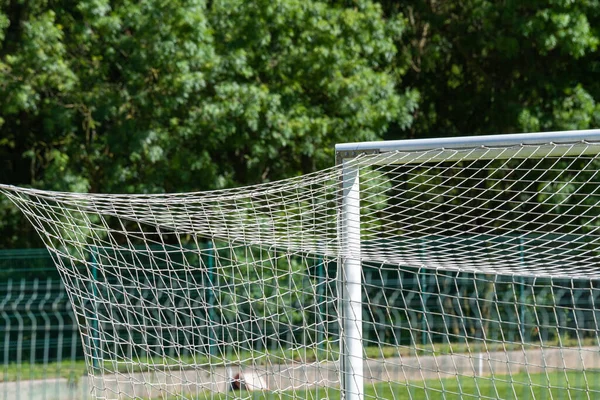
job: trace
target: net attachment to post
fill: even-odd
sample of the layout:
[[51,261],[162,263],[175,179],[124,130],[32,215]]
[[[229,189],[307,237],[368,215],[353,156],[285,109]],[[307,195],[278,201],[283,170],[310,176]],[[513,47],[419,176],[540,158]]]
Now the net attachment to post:
[[275,398],[393,399],[455,395],[494,398],[524,394],[556,396],[600,395],[599,321],[600,283],[600,131],[588,131],[339,145],[336,167],[298,178],[237,189],[185,194],[129,195],[59,193],[0,185],[0,190],[20,208],[39,233],[54,258],[76,313],[88,365],[88,384],[94,398],[157,398],[204,399],[228,393],[258,391]]

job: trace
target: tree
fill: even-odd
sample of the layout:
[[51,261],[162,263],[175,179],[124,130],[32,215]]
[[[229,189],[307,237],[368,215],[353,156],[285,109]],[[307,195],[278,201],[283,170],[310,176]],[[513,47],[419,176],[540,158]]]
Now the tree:
[[540,1],[536,0],[495,2],[486,0],[441,2],[433,1],[381,2],[388,16],[405,15],[408,22],[407,34],[398,43],[401,64],[408,58],[411,67],[405,79],[420,90],[422,100],[410,136],[443,136],[506,133],[590,128],[600,125],[600,88],[597,77],[600,65],[595,52],[599,42],[600,3],[594,0],[573,2],[568,0]]
[[[404,27],[402,18],[383,18],[380,6],[369,1],[356,2],[352,7],[294,0],[256,1],[215,0],[208,5],[203,1],[95,1],[4,2],[0,10],[0,94],[4,100],[0,106],[0,157],[3,161],[2,182],[58,190],[104,192],[154,192],[211,189],[288,177],[332,165],[335,142],[379,139],[391,123],[407,129],[418,98],[415,91],[397,92],[397,78],[403,70],[393,63],[396,50],[393,40],[399,40]],[[2,203],[0,214],[6,218],[9,212],[6,203]],[[16,229],[13,222],[5,226],[6,232]]]

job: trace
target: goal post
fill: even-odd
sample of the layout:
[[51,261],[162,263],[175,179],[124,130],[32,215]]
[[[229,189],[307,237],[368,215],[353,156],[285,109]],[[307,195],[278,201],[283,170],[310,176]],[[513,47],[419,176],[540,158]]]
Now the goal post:
[[557,398],[594,398],[600,396],[600,201],[600,130],[338,144],[335,166],[312,174],[248,187],[204,192],[165,194],[96,194],[55,192],[1,185],[0,190],[20,209],[35,228],[55,260],[77,318],[89,374],[82,378],[94,399],[215,399],[259,396],[268,399],[328,399]]
[[591,144],[597,143],[600,139],[600,128],[590,130],[546,132],[478,136],[452,137],[352,143],[337,144],[335,148],[338,161],[355,158],[360,155],[387,154],[389,157],[382,157],[380,162],[387,164],[411,164],[422,162],[424,155],[433,150],[440,152],[434,155],[430,154],[426,157],[427,162],[504,158],[525,158],[532,157],[536,158],[561,156],[595,154],[596,150]]
[[[427,164],[503,159],[533,159],[576,156],[597,155],[600,144],[600,130],[583,130],[585,131],[549,132],[405,140],[350,143],[339,144],[335,147],[337,164],[342,166],[341,179],[343,183],[340,240],[348,246],[342,246],[342,282],[343,288],[340,293],[343,306],[341,342],[346,348],[342,353],[342,391],[348,399],[357,400],[365,398],[363,383],[363,361],[364,355],[362,331],[362,292],[361,286],[362,269],[360,253],[361,246],[360,207],[360,171],[361,165],[367,168],[379,166]],[[523,306],[518,316],[521,338],[524,342]],[[519,237],[520,258],[523,258],[523,238]],[[476,369],[482,371],[483,358],[480,357]],[[521,286],[519,296],[522,300],[524,286]],[[364,156],[365,162],[355,161]]]
[[362,286],[360,206],[360,180],[359,176],[360,168],[351,162],[345,162],[342,167],[342,203],[340,219],[340,237],[342,257],[340,261],[341,270],[339,273],[341,286],[340,295],[342,311],[341,318],[342,323],[341,338],[341,368],[343,376],[341,378],[342,390],[347,400],[364,400],[363,348],[362,333],[363,326],[362,311]]

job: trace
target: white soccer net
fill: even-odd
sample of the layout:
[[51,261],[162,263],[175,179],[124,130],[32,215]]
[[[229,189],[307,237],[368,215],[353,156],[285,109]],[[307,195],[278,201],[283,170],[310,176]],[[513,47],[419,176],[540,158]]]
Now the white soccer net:
[[[580,140],[575,144],[542,143],[492,148],[481,147],[387,152],[357,157],[337,167],[299,178],[239,189],[199,193],[152,195],[113,195],[58,193],[4,186],[0,188],[34,224],[55,259],[77,315],[88,366],[91,395],[97,399],[221,399],[230,398],[301,399],[596,398],[600,396],[600,218],[600,144]],[[343,200],[348,193],[348,170],[359,171],[359,208]],[[349,277],[359,265],[359,313],[347,297]],[[347,220],[359,221],[360,240],[348,236]],[[349,347],[358,339],[359,353]]]

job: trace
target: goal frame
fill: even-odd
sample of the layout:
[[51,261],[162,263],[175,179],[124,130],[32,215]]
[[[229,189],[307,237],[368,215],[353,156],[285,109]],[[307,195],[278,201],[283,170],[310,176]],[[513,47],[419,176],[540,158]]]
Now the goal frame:
[[563,131],[475,136],[342,143],[335,146],[336,164],[341,166],[341,212],[338,229],[340,246],[343,255],[340,261],[341,270],[339,274],[341,311],[341,390],[345,400],[364,400],[362,313],[362,285],[360,203],[360,163],[352,162],[358,157],[365,155],[381,155],[381,160],[371,160],[369,165],[388,164],[410,164],[426,160],[426,162],[484,160],[508,157],[517,158],[537,158],[560,156],[595,154],[596,150],[590,148],[589,144],[600,144],[600,128],[591,130]]

